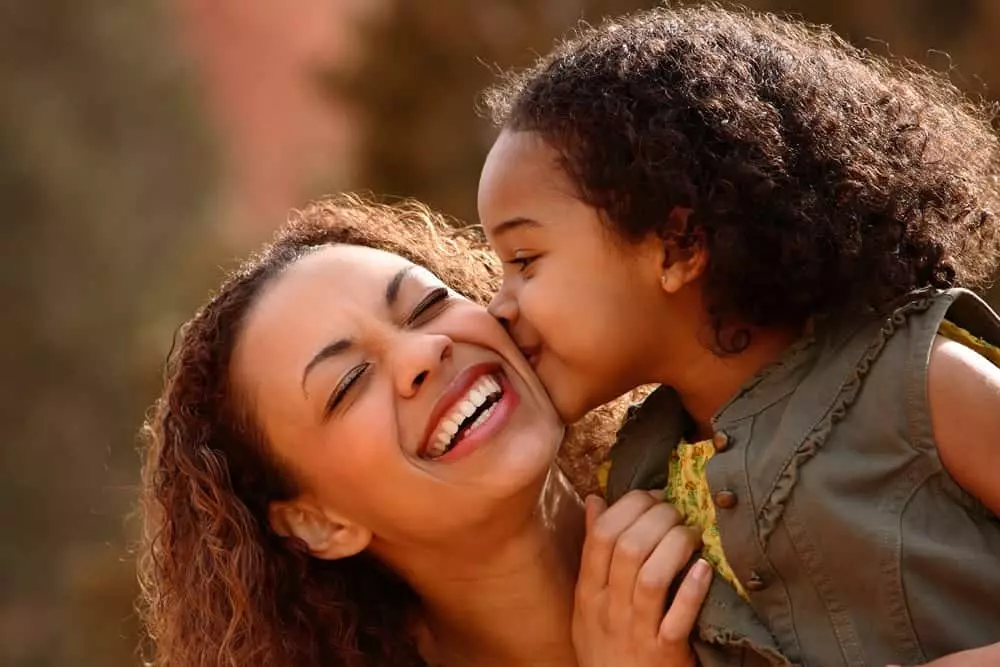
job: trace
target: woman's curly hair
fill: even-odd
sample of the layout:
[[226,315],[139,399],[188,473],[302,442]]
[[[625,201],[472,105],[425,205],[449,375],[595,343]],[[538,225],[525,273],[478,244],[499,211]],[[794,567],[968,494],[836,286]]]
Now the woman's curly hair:
[[[265,286],[293,262],[316,248],[332,244],[348,244],[390,251],[431,270],[448,285],[479,303],[487,303],[498,283],[497,261],[479,238],[449,225],[447,220],[415,202],[381,206],[349,195],[319,201],[296,213],[271,243],[232,274],[213,297],[182,329],[179,343],[168,360],[165,387],[146,424],[141,502],[144,528],[138,567],[142,591],[140,607],[151,646],[150,663],[165,667],[270,667],[281,665],[405,666],[422,664],[411,639],[410,622],[418,601],[405,583],[366,554],[334,562],[309,557],[303,545],[273,533],[266,518],[269,502],[294,497],[297,483],[275,459],[248,406],[230,384],[229,360],[250,309]],[[622,412],[606,408],[577,429],[577,440],[588,445],[567,448],[592,459],[597,455],[596,440],[609,441],[615,418]],[[575,481],[587,487],[593,461]]]
[[[883,306],[918,287],[983,286],[991,279],[1000,251],[1000,154],[993,107],[967,99],[946,78],[912,63],[879,57],[851,46],[829,30],[768,15],[713,6],[657,8],[581,29],[526,71],[512,73],[484,94],[485,107],[496,125],[514,130],[536,132],[557,150],[583,201],[601,210],[622,238],[635,241],[651,233],[704,243],[710,257],[703,285],[718,345],[724,325],[799,326],[816,314]],[[693,210],[685,229],[671,228],[670,213],[676,206]]]

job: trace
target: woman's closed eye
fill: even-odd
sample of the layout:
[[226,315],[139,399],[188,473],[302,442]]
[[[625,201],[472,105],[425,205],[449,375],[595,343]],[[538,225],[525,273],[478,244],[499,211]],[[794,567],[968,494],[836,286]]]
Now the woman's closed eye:
[[[372,363],[364,362],[350,369],[338,384],[331,394],[324,409],[323,418],[327,419],[339,408],[346,407],[348,399],[359,390],[360,386],[367,376]],[[440,287],[432,290],[423,298],[417,304],[402,323],[402,327],[413,327],[425,324],[442,311],[448,302],[450,294],[448,288]]]
[[364,362],[350,369],[334,389],[327,402],[324,412],[324,419],[328,418],[339,406],[344,405],[345,398],[348,398],[353,389],[357,387],[364,378],[366,372],[372,364],[368,362]]
[[434,289],[421,299],[404,321],[402,326],[409,327],[420,326],[428,322],[441,312],[448,302],[450,294],[448,288],[440,287]]

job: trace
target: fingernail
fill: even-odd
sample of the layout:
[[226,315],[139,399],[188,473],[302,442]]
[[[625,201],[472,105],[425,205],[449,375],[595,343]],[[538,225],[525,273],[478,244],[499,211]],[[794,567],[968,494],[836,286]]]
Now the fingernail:
[[711,568],[708,562],[703,559],[699,558],[693,566],[691,570],[691,575],[693,580],[700,583],[710,576],[711,572]]

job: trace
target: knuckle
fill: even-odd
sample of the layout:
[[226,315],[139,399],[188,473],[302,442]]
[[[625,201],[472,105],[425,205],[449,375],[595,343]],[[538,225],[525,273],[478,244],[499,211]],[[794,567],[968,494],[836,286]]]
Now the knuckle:
[[689,552],[693,552],[701,543],[701,534],[697,529],[688,526],[678,525],[667,532],[663,540],[670,543],[677,549]]
[[640,570],[636,580],[636,589],[638,594],[653,595],[661,593],[669,586],[670,578],[666,573],[658,569],[645,567]]
[[582,587],[579,583],[575,589],[574,602],[574,607],[580,614],[585,616],[594,614],[596,610],[600,607],[604,599],[603,591],[596,591],[589,587]]
[[683,523],[683,517],[678,509],[669,503],[660,503],[650,511],[656,511],[660,516],[660,520],[665,524],[673,526]]
[[615,545],[620,531],[612,524],[598,521],[594,525],[588,543],[588,548],[599,550],[605,550],[610,548]]
[[674,602],[675,606],[689,606],[694,598],[697,596],[696,588],[691,584],[690,577],[685,577],[678,587],[674,596]]
[[619,503],[635,506],[641,508],[648,508],[658,503],[648,492],[640,490],[634,490],[627,493],[620,499]]
[[686,642],[688,633],[682,629],[673,624],[669,624],[660,628],[659,636],[661,643],[668,645],[675,645],[682,642]]
[[634,537],[628,535],[624,535],[616,542],[613,554],[614,559],[628,563],[636,563],[641,561],[645,558],[645,553],[642,544]]
[[693,555],[702,545],[701,533],[688,529],[682,535],[681,542],[681,546],[688,555],[689,556]]

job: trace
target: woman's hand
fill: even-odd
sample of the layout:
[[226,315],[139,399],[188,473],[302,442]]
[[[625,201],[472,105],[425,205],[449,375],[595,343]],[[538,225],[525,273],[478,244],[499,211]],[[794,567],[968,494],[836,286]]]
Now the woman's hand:
[[659,494],[633,490],[609,508],[596,496],[588,496],[586,506],[586,534],[576,592],[573,622],[573,639],[580,667],[689,667],[697,664],[688,639],[711,582],[712,570],[705,561],[699,559],[684,578],[669,609],[664,613],[669,587],[699,546],[698,533],[683,525],[681,516],[674,507],[659,500]]

